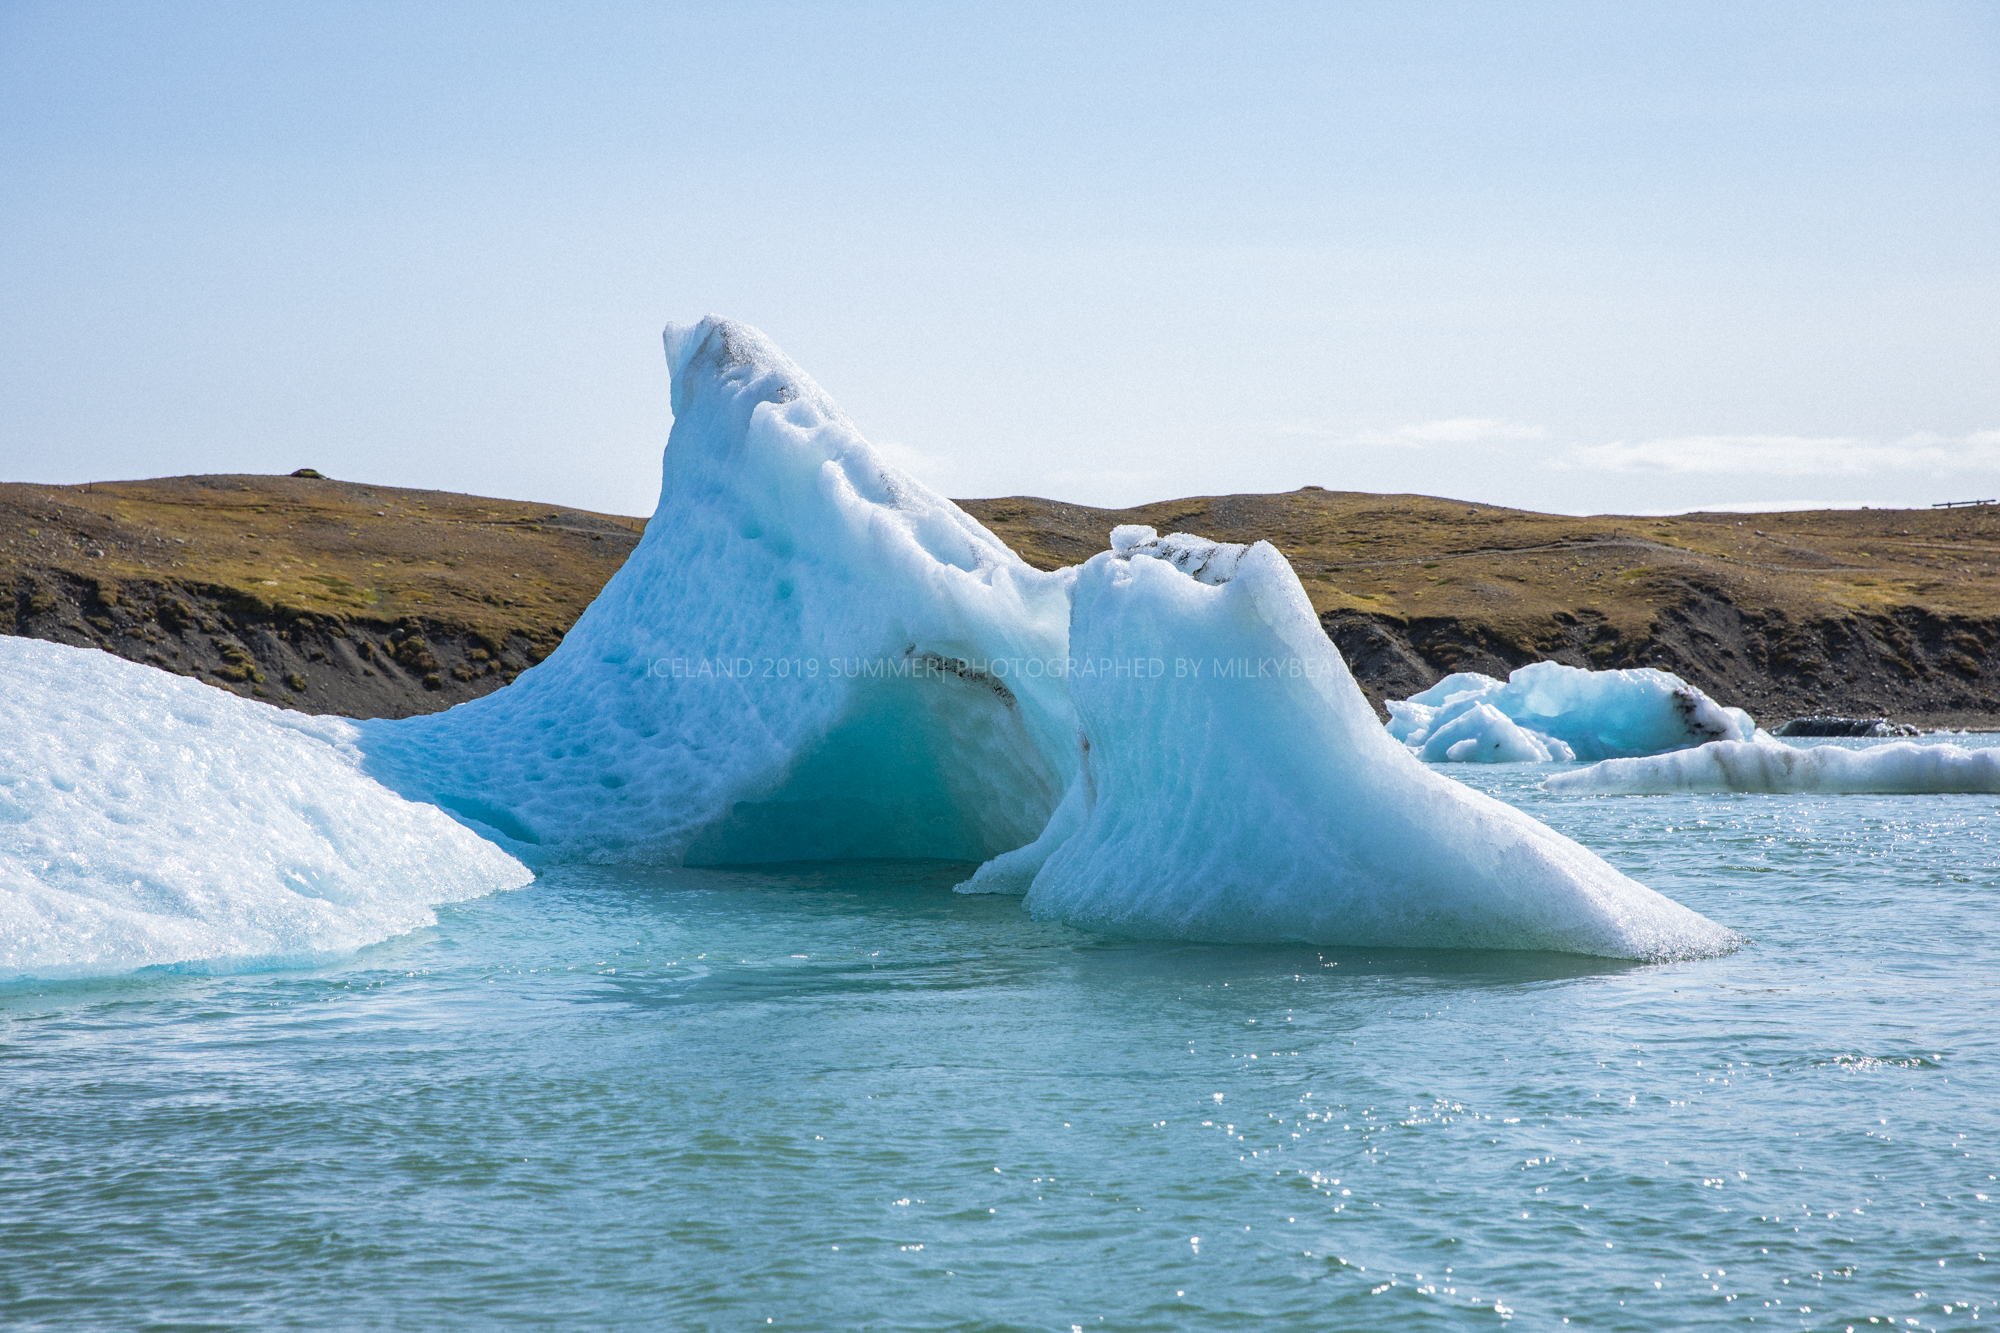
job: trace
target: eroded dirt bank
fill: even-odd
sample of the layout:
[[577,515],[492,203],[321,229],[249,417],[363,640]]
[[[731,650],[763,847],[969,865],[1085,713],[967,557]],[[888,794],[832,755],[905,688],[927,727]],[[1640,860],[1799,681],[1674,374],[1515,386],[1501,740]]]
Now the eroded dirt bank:
[[1880,716],[1932,727],[2000,727],[2000,507],[1584,518],[1539,514],[1421,496],[1333,492],[1310,487],[1284,494],[1189,498],[1112,512],[1024,497],[960,502],[1040,568],[1071,563],[1101,549],[1110,525],[1135,522],[1232,541],[1271,540],[1292,560],[1321,620],[1374,702],[1406,696],[1457,669],[1503,676],[1514,667],[1546,658],[1585,668],[1659,666],[1770,723],[1813,711]]
[[[960,501],[1039,568],[1077,562],[1105,548],[1109,527],[1128,521],[1235,541],[1270,539],[1293,561],[1325,627],[1374,701],[1407,696],[1455,669],[1498,674],[1543,658],[1586,667],[1661,666],[1771,724],[1812,711],[1884,716],[1924,726],[2000,727],[2000,508],[1573,519],[1422,497],[1304,490],[1283,494],[1192,498],[1108,511],[1028,497]],[[438,710],[496,689],[550,652],[639,540],[645,520],[479,497],[304,477],[202,476],[66,487],[0,483],[0,631],[93,647],[301,711],[394,717]]]

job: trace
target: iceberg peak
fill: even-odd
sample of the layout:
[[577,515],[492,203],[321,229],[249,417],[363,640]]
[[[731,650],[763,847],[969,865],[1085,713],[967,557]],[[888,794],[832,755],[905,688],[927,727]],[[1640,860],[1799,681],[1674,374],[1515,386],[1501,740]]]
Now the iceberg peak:
[[730,385],[734,399],[752,404],[766,402],[782,404],[803,398],[822,414],[845,421],[830,397],[762,332],[746,324],[711,314],[692,324],[667,324],[663,334],[674,412],[678,417],[693,391],[712,385]]
[[435,801],[534,863],[578,858],[706,863],[880,857],[981,861],[1035,839],[1056,807],[1075,767],[1074,722],[1065,684],[1069,575],[1038,572],[954,504],[888,464],[812,381],[753,327],[714,317],[666,329],[663,341],[674,379],[675,421],[664,453],[660,504],[639,545],[551,656],[507,689],[434,717],[364,724],[372,768],[401,791]]

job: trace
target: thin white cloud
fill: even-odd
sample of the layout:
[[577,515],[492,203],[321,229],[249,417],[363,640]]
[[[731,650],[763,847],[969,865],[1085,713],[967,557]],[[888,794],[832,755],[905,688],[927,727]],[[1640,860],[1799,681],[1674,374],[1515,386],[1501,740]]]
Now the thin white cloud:
[[1888,442],[1848,436],[1828,437],[1782,435],[1705,435],[1616,442],[1573,449],[1555,463],[1560,468],[1589,471],[1677,474],[1852,477],[1888,472],[1939,474],[2000,471],[2000,429],[1953,437],[1921,432]]
[[1341,429],[1302,423],[1287,424],[1278,428],[1278,434],[1311,437],[1349,446],[1423,449],[1444,445],[1466,446],[1545,439],[1547,434],[1545,428],[1488,418],[1458,417],[1402,425],[1390,428]]

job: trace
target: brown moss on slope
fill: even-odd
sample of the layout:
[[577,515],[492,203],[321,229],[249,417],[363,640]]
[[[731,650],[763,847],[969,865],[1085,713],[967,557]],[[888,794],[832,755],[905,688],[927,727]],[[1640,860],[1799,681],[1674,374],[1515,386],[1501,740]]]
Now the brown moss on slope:
[[496,689],[551,650],[639,540],[643,520],[449,493],[363,485],[314,477],[202,476],[60,487],[0,483],[0,630],[106,650],[304,711],[387,717],[433,711]]
[[[1283,494],[1186,498],[1112,511],[1023,496],[958,502],[1041,569],[1078,562],[1106,548],[1109,528],[1128,521],[1235,541],[1270,540],[1291,559],[1323,623],[1376,703],[1421,689],[1449,670],[1505,671],[1544,658],[1587,667],[1659,665],[1770,722],[1810,711],[1880,714],[1931,725],[2000,725],[2000,508],[1571,518],[1416,496],[1304,490]],[[551,651],[637,543],[645,520],[509,501],[302,477],[206,476],[61,487],[0,483],[0,631],[98,647],[304,711],[387,717],[433,711],[493,690]]]
[[1324,625],[1374,699],[1403,697],[1451,670],[1505,671],[1545,658],[1583,667],[1657,666],[1672,670],[1723,700],[1775,719],[1813,711],[1883,714],[1931,725],[1992,726],[2000,722],[2000,508],[1573,518],[1418,496],[1334,492],[1310,487],[1286,494],[1186,498],[1119,510],[1101,510],[1024,497],[959,502],[1041,568],[1069,563],[1102,549],[1111,525],[1137,523],[1235,541],[1270,540],[1291,559]]

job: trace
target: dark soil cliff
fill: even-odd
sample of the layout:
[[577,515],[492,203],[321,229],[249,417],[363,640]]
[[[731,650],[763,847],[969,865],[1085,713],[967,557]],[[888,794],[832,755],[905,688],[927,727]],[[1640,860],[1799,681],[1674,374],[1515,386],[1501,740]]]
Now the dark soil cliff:
[[[1879,715],[1927,726],[2000,727],[2000,508],[1575,519],[1416,497],[1306,490],[1286,494],[1199,497],[1110,511],[1023,497],[959,502],[1040,568],[1077,562],[1105,548],[1109,528],[1128,521],[1235,541],[1272,540],[1294,563],[1322,622],[1374,702],[1407,696],[1453,669],[1498,674],[1542,658],[1588,667],[1662,666],[1771,725],[1801,713]],[[96,647],[302,711],[390,717],[437,710],[494,690],[551,651],[641,537],[644,520],[455,494],[362,485],[313,477],[207,476],[64,487],[0,483],[0,631]]]
[[104,650],[305,712],[392,717],[435,711],[489,692],[547,655],[640,539],[644,521],[455,494],[362,485],[311,477],[202,476],[72,487],[0,484],[0,631]]
[[1292,560],[1324,625],[1373,701],[1405,697],[1451,671],[1475,670],[1502,677],[1515,667],[1544,658],[1591,668],[1651,666],[1673,671],[1724,703],[1745,707],[1768,725],[1811,712],[1883,716],[1927,726],[2000,727],[2000,507],[1689,515],[1666,518],[1554,516],[1419,496],[1333,492],[1311,487],[1285,494],[1190,498],[1112,512],[1023,497],[959,502],[1040,568],[1072,563],[1102,548],[1110,525],[1136,523],[1234,541],[1270,540]]

